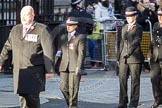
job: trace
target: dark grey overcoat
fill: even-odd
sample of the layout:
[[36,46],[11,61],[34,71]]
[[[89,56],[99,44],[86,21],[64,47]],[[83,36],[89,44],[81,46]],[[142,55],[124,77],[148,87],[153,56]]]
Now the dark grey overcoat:
[[[144,59],[143,52],[142,54],[141,44],[140,46],[142,39],[143,30],[142,26],[138,25],[140,24],[135,23],[131,30],[127,31],[128,27],[128,25],[127,24],[122,27],[121,36],[122,37],[118,39],[122,39],[119,41],[121,42],[116,44],[120,44],[116,46],[120,46],[118,53],[119,53],[117,59],[119,59],[117,60],[121,62],[125,62],[125,61],[124,57],[123,57],[125,53],[127,53],[131,56],[127,59],[127,63],[143,63]],[[123,45],[128,45],[126,46]]]
[[12,56],[13,60],[12,61],[14,69],[13,68],[14,88],[14,93],[38,93],[45,90],[45,73],[48,72],[54,72],[54,62],[53,49],[51,37],[47,28],[45,25],[36,22],[35,21],[29,30],[23,38],[22,34],[23,28],[22,24],[19,24],[13,27],[10,33],[9,37],[4,46],[0,55],[0,64],[2,65],[6,59],[8,54],[8,51],[12,51]]

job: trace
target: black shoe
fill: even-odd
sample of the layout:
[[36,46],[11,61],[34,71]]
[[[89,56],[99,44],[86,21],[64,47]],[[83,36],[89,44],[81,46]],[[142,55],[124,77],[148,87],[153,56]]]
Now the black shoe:
[[121,104],[119,104],[117,108],[127,108],[127,105]]

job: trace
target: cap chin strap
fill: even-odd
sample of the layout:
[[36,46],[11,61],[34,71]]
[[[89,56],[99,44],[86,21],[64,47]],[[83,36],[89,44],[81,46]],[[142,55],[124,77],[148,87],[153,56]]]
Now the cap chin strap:
[[131,12],[125,12],[125,15],[130,15],[138,13],[136,12],[138,11],[133,11]]

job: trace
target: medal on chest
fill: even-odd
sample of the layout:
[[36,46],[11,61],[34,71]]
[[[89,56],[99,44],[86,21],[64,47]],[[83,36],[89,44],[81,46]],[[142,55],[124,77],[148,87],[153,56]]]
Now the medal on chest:
[[26,34],[25,39],[26,41],[37,42],[38,38],[38,35],[36,34]]
[[72,50],[74,49],[74,44],[73,43],[69,43],[68,46],[69,49]]

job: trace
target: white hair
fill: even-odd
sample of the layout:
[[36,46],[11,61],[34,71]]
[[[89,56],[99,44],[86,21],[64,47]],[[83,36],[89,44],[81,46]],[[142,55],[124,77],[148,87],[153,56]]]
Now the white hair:
[[21,10],[21,12],[28,11],[34,14],[34,10],[32,6],[28,5],[26,6],[24,6]]

